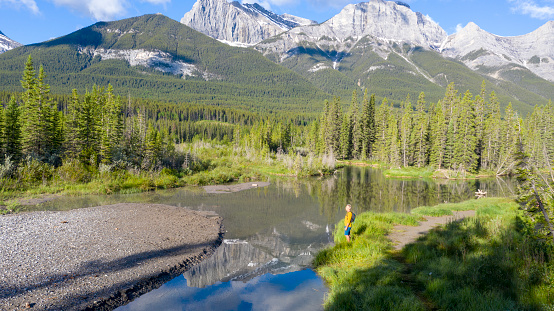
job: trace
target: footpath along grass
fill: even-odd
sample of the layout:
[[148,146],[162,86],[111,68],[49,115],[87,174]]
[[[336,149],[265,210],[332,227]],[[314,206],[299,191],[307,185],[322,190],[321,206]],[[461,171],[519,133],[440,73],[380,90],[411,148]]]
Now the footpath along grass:
[[[353,243],[346,243],[342,232],[343,224],[339,222],[335,235],[335,246],[319,252],[314,261],[315,268],[328,284],[330,291],[325,302],[325,310],[554,310],[554,249],[549,243],[533,238],[533,229],[521,216],[516,203],[507,198],[489,198],[458,203],[416,208],[410,215],[391,213],[387,214],[365,213],[359,214],[353,227]],[[477,216],[437,228],[399,252],[393,252],[392,243],[385,237],[395,224],[416,225],[422,215],[448,215],[457,210],[475,210]]]

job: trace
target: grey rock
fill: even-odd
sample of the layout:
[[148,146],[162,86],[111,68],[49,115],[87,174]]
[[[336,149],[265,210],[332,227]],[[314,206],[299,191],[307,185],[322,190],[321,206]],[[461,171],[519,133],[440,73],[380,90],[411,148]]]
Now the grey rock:
[[531,33],[519,36],[509,37],[498,36],[481,29],[474,23],[470,23],[456,34],[450,35],[442,45],[440,50],[443,55],[461,60],[465,64],[471,69],[476,70],[483,66],[491,68],[497,68],[498,71],[492,71],[491,76],[498,78],[499,71],[505,70],[506,67],[513,68],[513,65],[524,67],[528,69],[537,75],[547,80],[554,81],[554,21],[550,21]]
[[278,15],[270,11],[265,9],[256,3],[252,4],[241,4],[237,1],[233,2],[227,2],[227,0],[198,0],[193,6],[192,10],[186,13],[181,20],[182,23],[213,38],[217,39],[226,43],[237,45],[252,45],[271,37],[300,25],[312,24],[316,22],[290,15]]

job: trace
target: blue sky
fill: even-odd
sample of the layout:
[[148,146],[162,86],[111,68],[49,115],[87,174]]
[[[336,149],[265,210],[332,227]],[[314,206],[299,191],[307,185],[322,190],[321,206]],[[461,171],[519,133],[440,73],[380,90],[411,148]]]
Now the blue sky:
[[[179,21],[184,14],[191,9],[196,0],[0,0],[0,30],[14,40],[24,44],[40,42],[64,35],[99,21],[111,21],[151,13],[160,13]],[[450,34],[456,32],[457,28],[464,26],[469,22],[474,22],[486,31],[503,36],[514,36],[531,32],[550,20],[554,20],[554,0],[405,0],[413,10],[428,15]],[[361,2],[345,0],[242,0],[249,2],[258,2],[277,13],[288,13],[322,22],[337,14],[346,4]]]

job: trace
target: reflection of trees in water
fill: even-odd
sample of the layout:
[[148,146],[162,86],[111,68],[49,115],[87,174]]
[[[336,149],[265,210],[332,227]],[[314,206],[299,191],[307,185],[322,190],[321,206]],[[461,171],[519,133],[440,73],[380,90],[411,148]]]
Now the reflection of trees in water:
[[386,178],[380,170],[368,168],[348,167],[334,175],[322,178],[316,178],[300,181],[281,182],[282,189],[293,189],[298,192],[300,185],[304,185],[307,192],[319,205],[321,214],[326,216],[331,223],[335,221],[337,213],[341,213],[345,205],[349,203],[353,205],[356,213],[366,211],[389,212],[407,212],[416,207],[424,205],[434,205],[446,202],[457,202],[474,198],[474,194],[477,189],[487,191],[490,196],[511,196],[514,192],[514,185],[509,179],[497,178],[482,180],[442,180],[420,179],[394,179]]

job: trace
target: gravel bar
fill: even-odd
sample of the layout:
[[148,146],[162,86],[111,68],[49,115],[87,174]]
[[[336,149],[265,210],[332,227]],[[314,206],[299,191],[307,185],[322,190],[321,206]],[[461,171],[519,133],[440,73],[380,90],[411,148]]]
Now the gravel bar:
[[160,286],[211,255],[222,242],[224,229],[220,218],[177,207],[157,204],[117,204],[60,212],[37,212],[0,216],[0,310],[111,310],[132,300],[140,295]]

